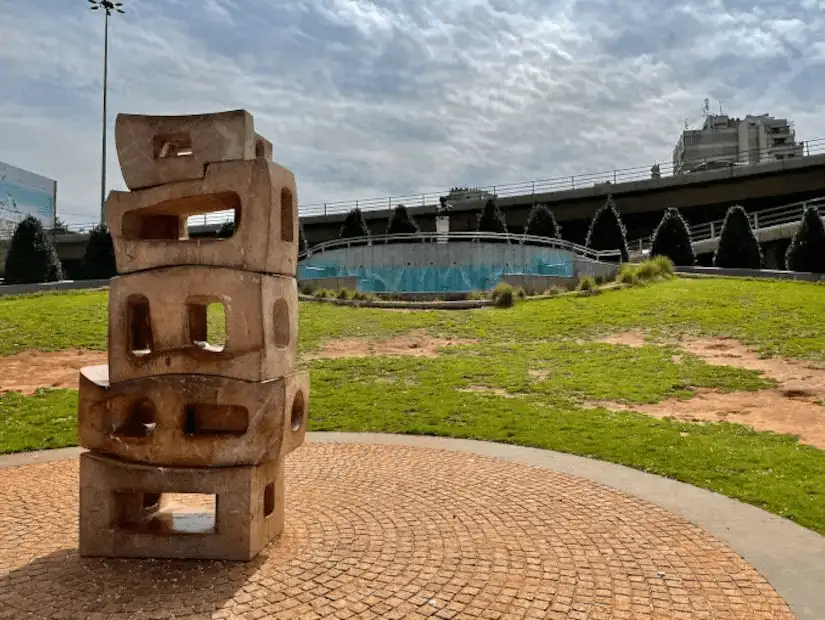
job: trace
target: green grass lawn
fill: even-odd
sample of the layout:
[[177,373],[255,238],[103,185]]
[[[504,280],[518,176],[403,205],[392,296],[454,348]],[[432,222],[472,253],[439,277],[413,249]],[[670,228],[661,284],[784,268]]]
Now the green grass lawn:
[[[471,339],[474,343],[448,348],[437,358],[404,357],[309,361],[312,383],[310,429],[430,434],[499,441],[565,451],[620,463],[708,488],[759,506],[825,534],[825,451],[803,446],[791,437],[755,432],[734,424],[693,424],[657,419],[630,412],[615,413],[587,405],[596,400],[650,403],[673,397],[689,397],[696,386],[727,390],[754,390],[769,384],[755,372],[709,365],[687,354],[676,364],[668,347],[631,348],[592,342],[600,334],[637,328],[668,335],[679,333],[733,336],[769,354],[825,360],[825,329],[820,325],[825,307],[825,289],[822,285],[764,281],[681,279],[584,298],[564,298],[519,304],[512,309],[406,312],[347,308],[315,303],[301,304],[300,349],[305,353],[321,347],[326,340],[344,337],[385,338],[422,328],[434,335]],[[51,350],[72,347],[105,348],[106,292],[87,292],[0,299],[0,355],[33,348]],[[76,394],[68,390],[43,390],[34,396],[0,395],[0,453],[72,445],[75,441]]]

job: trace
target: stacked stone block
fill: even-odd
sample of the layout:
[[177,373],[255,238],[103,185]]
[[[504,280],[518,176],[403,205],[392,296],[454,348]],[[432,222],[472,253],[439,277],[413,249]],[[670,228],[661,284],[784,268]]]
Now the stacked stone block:
[[[83,368],[80,373],[79,442],[85,448],[80,465],[80,554],[90,556],[250,560],[284,530],[284,457],[304,441],[309,400],[308,374],[296,371],[298,214],[294,175],[272,161],[272,144],[254,132],[252,115],[242,110],[213,114],[171,117],[119,115],[116,122],[116,148],[128,191],[111,191],[106,203],[106,218],[113,240],[119,276],[110,284],[108,365]],[[230,238],[188,238],[187,220],[191,215],[234,210],[236,230]],[[186,505],[184,493],[214,495],[214,517],[189,518],[173,509]],[[207,306],[222,303],[226,319],[226,342],[222,347],[208,341]]]

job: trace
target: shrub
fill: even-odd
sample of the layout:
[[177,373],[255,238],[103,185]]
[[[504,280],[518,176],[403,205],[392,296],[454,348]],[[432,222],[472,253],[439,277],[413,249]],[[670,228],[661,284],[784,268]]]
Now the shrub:
[[313,287],[308,283],[302,283],[299,288],[301,294],[306,295],[313,295],[314,291],[313,292]]
[[351,210],[347,215],[343,223],[339,233],[339,238],[370,237],[370,232],[367,226],[360,208],[356,207]]
[[337,294],[337,298],[343,300],[348,300],[352,298],[352,293],[347,289],[343,288],[339,290]]
[[825,273],[825,228],[816,207],[808,206],[804,210],[800,224],[786,253],[786,266],[788,270],[803,272]]
[[659,274],[664,277],[670,277],[674,275],[675,263],[667,256],[657,256],[648,261],[656,265],[657,265]]
[[615,279],[622,284],[637,285],[641,283],[638,274],[637,265],[629,263],[622,264]]
[[355,291],[352,296],[352,299],[362,301],[371,301],[377,299],[376,294],[359,291]]
[[58,281],[62,279],[62,266],[57,255],[52,239],[45,232],[40,221],[36,218],[29,215],[18,224],[12,237],[6,258],[4,275],[6,284],[20,284]]
[[491,198],[485,204],[479,216],[476,229],[480,232],[508,233],[505,220],[495,200]]
[[661,221],[654,232],[650,253],[651,257],[662,256],[670,258],[673,263],[680,266],[693,266],[696,260],[691,241],[688,225],[677,209],[669,207],[665,212]]
[[386,233],[387,235],[404,234],[412,234],[420,232],[420,228],[407,208],[402,204],[397,204],[389,221]]
[[659,256],[658,257],[644,261],[640,263],[626,263],[620,266],[616,278],[617,281],[624,284],[638,285],[650,281],[654,281],[663,278],[670,278],[673,274],[673,263],[667,256]]
[[596,212],[591,223],[586,240],[586,247],[599,251],[619,250],[621,254],[621,261],[626,263],[629,259],[629,253],[626,238],[626,231],[612,197],[608,196],[606,204]]
[[752,230],[746,213],[743,207],[737,205],[730,208],[726,214],[714,258],[714,266],[724,268],[760,269],[762,260],[761,250],[757,239]]
[[89,279],[106,279],[114,277],[117,273],[116,262],[111,234],[105,224],[101,224],[90,231],[82,262],[84,276]]
[[528,217],[525,233],[530,235],[543,237],[561,239],[561,229],[557,223],[553,213],[545,204],[536,204],[531,211]]
[[492,293],[492,301],[494,306],[499,307],[512,307],[514,304],[515,291],[511,285],[503,282],[500,282],[495,288]]
[[576,289],[586,294],[596,294],[598,291],[598,286],[595,280],[592,276],[587,276],[580,278],[577,288]]
[[336,295],[331,291],[327,289],[318,289],[314,291],[314,296],[317,298],[332,298]]

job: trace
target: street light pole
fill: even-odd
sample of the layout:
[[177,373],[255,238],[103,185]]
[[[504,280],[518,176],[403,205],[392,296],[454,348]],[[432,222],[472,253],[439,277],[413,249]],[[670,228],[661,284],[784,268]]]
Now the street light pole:
[[109,14],[107,10],[105,14],[104,55],[104,70],[103,93],[102,134],[101,186],[100,213],[100,223],[102,226],[105,222],[106,176],[107,168],[106,164],[107,148],[107,105],[108,83],[108,42]]
[[104,63],[103,96],[102,133],[101,178],[100,221],[101,225],[105,224],[106,176],[107,160],[107,121],[108,115],[107,111],[108,89],[108,46],[109,18],[113,12],[124,14],[123,6],[122,2],[118,2],[111,0],[88,0],[91,10],[95,10],[104,9],[105,20],[104,31]]

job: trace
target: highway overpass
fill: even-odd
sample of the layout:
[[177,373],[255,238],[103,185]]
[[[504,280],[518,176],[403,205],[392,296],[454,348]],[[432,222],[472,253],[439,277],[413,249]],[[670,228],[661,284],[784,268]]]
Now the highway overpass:
[[[748,212],[759,211],[781,205],[825,196],[825,155],[813,155],[807,157],[637,181],[612,183],[608,182],[581,188],[498,197],[497,201],[505,215],[510,232],[523,233],[528,214],[535,203],[545,203],[552,209],[563,229],[562,234],[565,239],[578,243],[584,243],[590,219],[611,193],[621,213],[630,239],[645,237],[654,230],[666,208],[677,207],[692,226],[722,218],[730,206],[740,203]],[[313,245],[335,238],[347,213],[342,210],[335,214],[302,216],[302,220],[308,241]],[[451,230],[460,232],[473,230],[484,200],[468,200],[454,203],[449,214]],[[435,219],[438,214],[438,202],[416,206],[405,202],[423,231],[436,231]],[[384,234],[391,211],[389,199],[387,208],[364,210],[365,219],[373,234]]]
[[[554,212],[563,229],[563,238],[578,243],[584,242],[590,219],[611,193],[623,216],[629,239],[638,239],[649,235],[658,223],[665,208],[677,207],[693,227],[722,219],[729,205],[740,204],[749,212],[758,212],[794,202],[814,199],[825,195],[825,153],[806,157],[688,174],[639,179],[640,171],[617,171],[590,177],[574,177],[487,188],[498,196],[497,200],[505,215],[510,232],[522,233],[532,204],[545,202]],[[301,218],[308,241],[313,245],[336,238],[347,211],[357,205],[361,207],[370,230],[375,234],[384,234],[393,205],[404,201],[424,232],[435,232],[438,213],[438,194],[423,194],[418,197],[390,198],[374,201],[361,201],[302,206]],[[85,245],[87,234],[73,233],[56,236],[57,249],[69,277],[75,277]],[[461,232],[474,230],[483,199],[454,202],[448,214],[451,230]],[[191,223],[191,234],[212,234],[220,226],[215,218],[197,216]],[[0,242],[0,259],[6,242]],[[561,189],[565,182],[573,189]],[[621,182],[630,176],[635,180]]]

